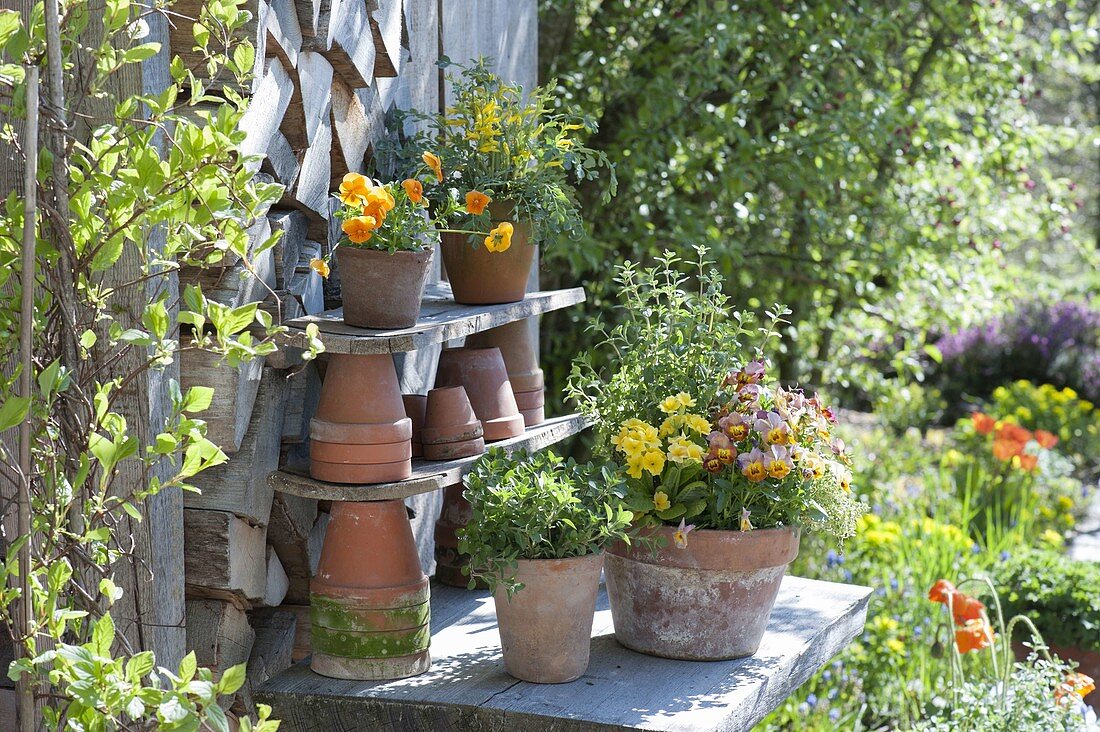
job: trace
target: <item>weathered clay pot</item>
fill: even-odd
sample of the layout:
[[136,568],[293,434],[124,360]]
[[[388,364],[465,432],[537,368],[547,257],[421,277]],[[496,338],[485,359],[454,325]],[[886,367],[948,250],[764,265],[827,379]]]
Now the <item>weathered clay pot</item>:
[[425,420],[421,437],[422,441],[427,437],[427,442],[437,442],[470,439],[481,434],[480,421],[477,417],[465,387],[459,384],[434,388],[428,393]]
[[521,435],[524,430],[523,416],[519,413],[499,348],[464,348],[444,349],[440,356],[435,384],[437,388],[448,386],[464,386],[477,417],[482,421],[485,442],[505,439]]
[[531,410],[521,410],[521,413],[524,418],[525,427],[528,428],[544,423],[546,418],[544,406],[540,406]]
[[311,583],[312,669],[319,674],[337,678],[370,680],[403,678],[425,672],[430,666],[428,647],[430,639],[429,584],[422,571],[406,509],[401,500],[361,503],[335,502],[316,574]]
[[336,423],[370,424],[393,423],[406,418],[397,374],[391,355],[356,355],[334,354],[330,358],[322,386],[315,418],[322,421]]
[[492,304],[516,302],[523,300],[537,247],[530,243],[531,227],[529,223],[519,223],[510,219],[511,205],[494,203],[488,206],[495,224],[506,219],[514,225],[510,248],[503,252],[489,252],[483,244],[484,236],[475,236],[473,245],[466,234],[442,234],[442,249],[444,265],[456,302],[462,304]]
[[431,461],[442,461],[475,456],[484,453],[486,449],[483,436],[461,441],[424,444],[424,459]]
[[[491,329],[467,336],[465,343],[466,347],[496,347],[500,349],[510,379],[513,374],[523,374],[532,373],[539,370],[538,353],[538,345],[534,335],[532,319],[526,319],[508,323]],[[517,388],[513,382],[513,389]],[[541,388],[541,385],[532,388]]]
[[543,390],[545,385],[544,372],[540,369],[523,372],[509,372],[509,380],[512,386],[514,392],[539,390]]
[[380,463],[361,463],[329,462],[310,457],[310,474],[313,479],[334,483],[357,484],[390,483],[408,479],[412,474],[410,458],[392,462]]
[[[436,580],[446,585],[463,588],[468,587],[469,577],[462,574],[462,568],[468,564],[469,557],[458,552],[458,540],[456,532],[467,525],[472,515],[472,508],[463,495],[464,486],[461,482],[444,488],[443,501],[439,517],[436,522],[434,531],[436,568],[435,575]],[[484,588],[484,584],[478,584]]]
[[591,642],[591,633],[600,576],[604,558],[601,553],[566,559],[519,560],[516,577],[524,586],[509,599],[506,588],[500,586],[494,594],[505,671],[516,678],[536,683],[565,683],[579,678],[588,667]]
[[655,553],[638,545],[616,544],[607,551],[605,578],[618,642],[628,648],[651,655],[688,660],[716,660],[738,658],[756,653],[787,566],[797,556],[800,532],[796,527],[742,531],[696,530],[687,535],[687,548],[676,547],[673,540],[674,527],[663,526],[649,532],[667,540]]
[[425,422],[427,397],[425,395],[413,394],[411,395],[403,395],[402,399],[405,407],[406,414],[412,421],[412,454],[413,458],[422,456],[423,452],[421,437],[421,431]]
[[513,391],[518,408],[522,411],[533,410],[545,405],[545,393],[543,389],[529,391]]
[[397,462],[410,459],[412,455],[412,446],[410,440],[388,443],[364,444],[326,442],[312,439],[310,443],[310,455],[312,460],[334,463],[344,463],[360,465]]
[[376,444],[408,440],[412,437],[412,419],[405,417],[391,423],[363,424],[328,422],[314,418],[310,423],[310,439],[326,442],[352,444]]
[[345,245],[336,249],[337,264],[340,275],[344,322],[353,326],[378,329],[406,328],[415,325],[419,317],[423,293],[430,268],[433,250],[386,252]]

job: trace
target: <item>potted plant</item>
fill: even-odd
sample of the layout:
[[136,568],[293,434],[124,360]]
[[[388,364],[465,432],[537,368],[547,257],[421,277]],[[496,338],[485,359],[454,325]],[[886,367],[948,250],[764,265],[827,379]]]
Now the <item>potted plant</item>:
[[749,350],[748,341],[770,342],[785,310],[776,306],[766,327],[754,328],[748,313],[729,312],[720,273],[708,264],[702,249],[697,266],[698,293],[688,293],[675,256],[665,255],[659,268],[643,269],[629,263],[621,267],[617,280],[625,313],[621,324],[606,333],[603,345],[612,356],[603,370],[596,367],[588,354],[575,361],[568,392],[596,425],[596,453],[617,463],[626,476],[626,507],[636,515],[640,539],[652,539],[656,546],[616,544],[607,550],[605,573],[617,638],[626,647],[653,655],[698,660],[735,658],[755,653],[788,563],[797,555],[802,529],[818,530],[842,538],[852,535],[862,507],[851,491],[849,461],[843,443],[833,437],[834,414],[816,398],[771,382],[760,349]]
[[488,70],[483,60],[461,69],[461,73],[451,78],[453,100],[442,115],[407,113],[425,124],[401,149],[400,156],[407,165],[418,169],[422,161],[430,167],[438,184],[427,193],[435,208],[447,211],[448,221],[459,229],[492,229],[497,235],[483,238],[454,232],[444,236],[443,259],[456,302],[468,304],[508,303],[523,300],[537,245],[561,236],[575,240],[584,233],[572,184],[596,178],[601,167],[612,171],[605,195],[609,198],[615,188],[614,173],[605,155],[587,148],[578,136],[594,133],[596,124],[569,111],[557,111],[548,88],[536,88],[525,95],[523,88],[505,82]]
[[529,455],[521,451],[510,456],[495,448],[485,455],[466,478],[464,495],[470,505],[470,521],[458,533],[460,551],[471,558],[463,571],[471,576],[470,589],[480,577],[494,593],[505,671],[514,677],[537,683],[564,683],[580,677],[588,666],[592,623],[603,560],[603,549],[612,542],[627,541],[632,514],[621,506],[622,491],[610,470],[563,459],[550,452]]
[[[424,176],[405,179],[399,184],[378,182],[358,173],[352,172],[345,175],[335,196],[341,204],[336,213],[345,237],[333,249],[340,274],[344,321],[350,325],[377,329],[410,327],[416,323],[420,312],[422,297],[434,250],[442,231],[473,235],[486,232],[474,230],[447,230],[443,223],[453,212],[445,206],[432,213],[424,193]],[[330,274],[329,259],[313,259],[310,266],[324,277]]]
[[[1049,645],[1051,652],[1063,659],[1077,662],[1082,672],[1100,680],[1100,565],[1089,561],[1077,561],[1055,551],[1034,549],[1016,554],[998,566],[995,572],[996,583],[1005,589],[1001,599],[1005,615],[1019,615],[1029,618]],[[1088,699],[1093,705],[1100,705],[1100,693]],[[1018,655],[1026,655],[1026,649],[1017,648]]]

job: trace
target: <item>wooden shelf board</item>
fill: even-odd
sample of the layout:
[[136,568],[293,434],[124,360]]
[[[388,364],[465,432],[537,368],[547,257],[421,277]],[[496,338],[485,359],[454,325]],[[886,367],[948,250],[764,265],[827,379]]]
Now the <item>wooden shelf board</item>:
[[425,294],[420,319],[414,327],[394,330],[377,330],[345,325],[341,308],[299,318],[286,322],[291,331],[283,338],[281,346],[287,348],[304,347],[304,329],[311,323],[319,327],[319,337],[329,354],[368,355],[407,352],[466,336],[512,322],[580,303],[585,300],[584,290],[580,288],[528,293],[522,302],[493,305],[460,305],[454,302],[448,283],[430,285]]
[[[399,499],[436,490],[457,483],[471,469],[481,455],[445,461],[413,460],[413,475],[404,481],[376,484],[340,484],[316,480],[310,477],[307,464],[292,465],[272,473],[268,481],[275,490],[308,498],[333,501],[366,501]],[[498,447],[510,452],[523,449],[533,452],[561,441],[582,431],[588,424],[585,418],[578,414],[547,419],[543,424],[528,428],[522,436],[489,444],[488,447]]]
[[754,657],[722,662],[685,662],[646,656],[625,649],[615,641],[607,597],[602,587],[594,624],[590,666],[584,676],[570,684],[540,685],[518,681],[503,672],[493,601],[485,592],[461,590],[432,584],[432,669],[420,676],[385,683],[330,679],[312,673],[306,660],[267,682],[256,695],[259,701],[272,705],[286,732],[338,729],[344,732],[427,729],[466,730],[499,729],[514,732],[608,732],[632,729],[678,731],[749,730],[863,631],[870,588],[789,577],[784,580],[760,649]]

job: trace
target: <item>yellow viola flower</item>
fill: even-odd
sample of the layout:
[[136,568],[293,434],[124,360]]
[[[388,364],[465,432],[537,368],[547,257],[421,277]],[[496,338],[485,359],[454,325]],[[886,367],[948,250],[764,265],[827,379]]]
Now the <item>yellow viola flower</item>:
[[742,511],[739,524],[740,531],[745,532],[755,529],[750,520],[750,512],[747,508],[743,508]]
[[410,200],[414,203],[418,204],[423,202],[423,186],[418,180],[410,178],[403,181],[402,186]]
[[360,206],[364,204],[368,193],[372,186],[370,180],[361,174],[353,172],[348,172],[343,178],[339,188],[339,198],[345,205],[354,206]]
[[712,430],[712,426],[709,420],[701,415],[693,414],[688,414],[685,420],[688,427],[695,432],[702,435],[707,434]]
[[440,158],[432,153],[428,152],[424,152],[422,155],[422,160],[433,172],[439,182],[442,182],[443,176]]
[[681,434],[669,441],[668,459],[679,464],[690,461],[701,461],[703,454],[703,448]]
[[309,265],[311,269],[319,274],[323,278],[327,279],[330,273],[330,266],[324,259],[318,258],[312,258]]
[[656,491],[653,497],[654,508],[658,511],[664,511],[669,509],[671,505],[668,495],[662,491]]
[[677,396],[670,396],[661,401],[659,407],[661,411],[667,414],[673,414],[679,411],[682,406]]
[[374,230],[378,227],[378,222],[373,216],[357,216],[345,220],[342,224],[342,229],[349,238],[351,242],[356,244],[363,243],[369,240],[373,235]]
[[642,465],[644,469],[654,476],[659,476],[663,471],[666,460],[664,454],[658,450],[654,450],[645,454],[642,460]]
[[643,474],[642,456],[638,455],[627,459],[627,473],[631,478],[640,479]]
[[514,232],[514,228],[512,224],[508,222],[503,222],[490,231],[484,242],[486,249],[491,252],[503,252],[510,248],[511,244],[511,239]]
[[681,392],[676,395],[677,401],[682,408],[693,408],[696,404],[696,400],[685,392]]
[[465,194],[466,210],[473,215],[479,215],[483,213],[487,205],[491,202],[491,198],[487,194],[473,190]]

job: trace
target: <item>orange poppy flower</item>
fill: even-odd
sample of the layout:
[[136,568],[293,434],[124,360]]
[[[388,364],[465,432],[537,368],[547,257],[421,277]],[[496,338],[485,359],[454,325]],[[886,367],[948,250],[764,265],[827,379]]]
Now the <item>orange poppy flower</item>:
[[996,438],[1000,440],[1004,440],[1026,444],[1033,438],[1032,432],[1018,425],[1011,423],[1004,423],[997,430]]
[[423,199],[423,186],[418,180],[409,178],[403,181],[402,186],[410,200],[415,203],[422,203]]
[[511,239],[514,232],[514,228],[512,224],[508,222],[503,222],[490,231],[484,241],[486,249],[491,252],[505,252],[511,245]]
[[956,645],[960,653],[966,653],[976,650],[980,650],[988,647],[994,642],[992,627],[983,619],[967,621],[964,626],[955,630]]
[[954,620],[957,625],[963,625],[968,622],[982,618],[982,613],[985,608],[984,604],[978,600],[958,591],[952,598],[951,603],[951,607]]
[[1023,453],[1014,458],[1014,464],[1018,463],[1019,468],[1027,472],[1032,472],[1038,467],[1038,455]]
[[429,152],[424,152],[422,155],[423,162],[433,171],[436,176],[438,181],[442,182],[443,176],[440,158],[437,156]]
[[1075,673],[1071,674],[1060,684],[1055,688],[1054,695],[1057,702],[1062,703],[1069,700],[1073,700],[1075,695],[1081,698],[1086,697],[1096,689],[1095,681],[1089,676],[1081,673]]
[[360,216],[347,219],[342,223],[342,229],[352,242],[356,244],[363,243],[369,240],[373,235],[374,230],[378,227],[378,221],[372,216]]
[[343,178],[339,188],[339,198],[346,205],[355,206],[362,205],[366,200],[367,194],[372,186],[370,180],[361,174],[353,172],[348,172]]
[[992,449],[993,454],[998,460],[1007,461],[1022,454],[1026,443],[1016,441],[1009,439],[1003,439],[999,437],[995,440]]
[[1034,438],[1043,449],[1051,449],[1057,445],[1059,441],[1058,436],[1046,430],[1036,430],[1034,433]]
[[976,432],[981,435],[988,435],[995,429],[996,422],[992,417],[980,412],[976,412],[971,415],[972,422]]
[[949,597],[956,593],[956,589],[952,583],[945,579],[940,579],[931,587],[928,593],[928,599],[933,602],[946,604]]
[[479,191],[474,190],[466,193],[465,198],[467,211],[471,214],[475,215],[479,215],[483,213],[486,207],[491,200],[489,196]]

